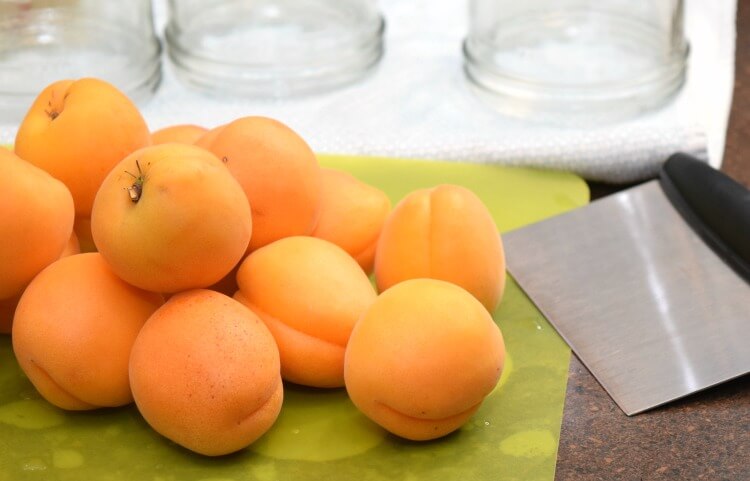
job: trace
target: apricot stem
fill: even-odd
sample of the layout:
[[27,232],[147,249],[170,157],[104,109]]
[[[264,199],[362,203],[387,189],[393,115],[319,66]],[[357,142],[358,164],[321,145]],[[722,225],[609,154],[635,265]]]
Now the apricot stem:
[[[48,100],[48,109],[45,109],[45,112],[50,119],[51,121],[56,119],[59,115],[59,112],[52,105],[52,100]],[[54,99],[54,90],[52,93],[52,99]]]

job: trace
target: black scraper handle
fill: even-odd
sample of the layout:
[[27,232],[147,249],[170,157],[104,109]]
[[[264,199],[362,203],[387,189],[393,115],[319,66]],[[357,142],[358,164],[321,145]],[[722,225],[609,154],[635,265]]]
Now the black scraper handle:
[[666,195],[683,217],[715,252],[750,283],[750,191],[723,173],[713,168],[704,162],[685,154],[678,153],[673,155],[664,163],[660,175],[660,183]]

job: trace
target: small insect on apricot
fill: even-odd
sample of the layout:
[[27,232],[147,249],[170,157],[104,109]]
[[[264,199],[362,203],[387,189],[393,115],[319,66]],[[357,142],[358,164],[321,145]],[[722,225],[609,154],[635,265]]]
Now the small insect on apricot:
[[133,203],[137,203],[140,199],[142,195],[143,185],[145,177],[141,169],[139,161],[138,162],[137,158],[135,162],[138,170],[138,176],[137,176],[127,171],[124,171],[135,179],[132,185],[126,188],[130,197],[130,199]]

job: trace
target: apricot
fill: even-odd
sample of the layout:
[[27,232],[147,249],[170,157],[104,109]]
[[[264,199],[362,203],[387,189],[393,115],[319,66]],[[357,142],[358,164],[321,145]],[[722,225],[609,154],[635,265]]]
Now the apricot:
[[97,248],[119,276],[135,286],[156,292],[171,293],[189,289],[206,287],[219,281],[237,265],[246,251],[252,231],[251,210],[243,190],[219,159],[209,152],[193,145],[171,143],[147,147],[131,154],[121,161],[104,180],[93,207],[91,222],[92,235]]
[[125,95],[112,85],[99,79],[84,78],[77,80],[63,80],[52,83],[38,95],[19,127],[14,146],[17,155],[48,172],[54,177],[62,181],[72,192],[77,216],[89,217],[97,190],[107,174],[121,159],[135,150],[150,144],[150,131],[135,104]]
[[318,223],[310,235],[332,242],[341,247],[354,258],[367,273],[371,272],[373,268],[375,249],[380,232],[391,207],[390,200],[384,192],[357,179],[350,174],[332,169],[322,168],[321,173],[322,198]]
[[343,370],[344,351],[351,331],[361,314],[377,298],[373,286],[356,261],[342,249],[332,243],[312,237],[296,236],[282,239],[254,251],[241,264],[237,274],[239,291],[235,298],[253,310],[264,322],[275,338],[281,357],[281,374],[284,379],[295,383],[317,387],[339,387],[344,385]]
[[283,398],[283,387],[279,370],[279,354],[273,338],[265,326],[255,314],[232,298],[211,290],[198,289],[179,293],[171,297],[146,323],[133,346],[130,362],[130,379],[136,405],[146,421],[160,434],[197,453],[213,456],[234,452],[251,444],[272,426],[279,414]]
[[430,278],[448,281],[464,288],[476,297],[492,313],[501,301],[505,285],[505,260],[502,242],[489,210],[471,190],[455,185],[441,185],[430,189],[420,189],[409,194],[398,203],[385,222],[376,248],[374,272],[378,288],[381,292],[404,280],[418,278]]
[[148,317],[164,302],[161,295],[141,290],[126,283],[116,276],[99,253],[84,253],[63,258],[46,267],[26,288],[16,308],[12,329],[12,344],[19,365],[42,396],[51,403],[64,409],[79,410],[119,406],[133,402],[128,377],[128,366],[130,351],[138,333]]
[[309,234],[316,224],[320,201],[320,168],[315,155],[305,141],[294,131],[279,121],[263,117],[243,117],[209,132],[204,139],[198,140],[197,145],[207,148],[222,160],[241,185],[249,200],[253,212],[254,232],[249,247],[251,251],[284,237]]
[[73,232],[74,210],[73,200],[69,191],[64,184],[32,164],[25,161],[4,148],[0,148],[0,167],[6,179],[0,201],[0,299],[7,299],[19,295],[25,286],[45,267],[60,257]]
[[346,389],[353,403],[367,416],[393,434],[412,440],[426,440],[441,437],[459,428],[474,414],[497,383],[504,367],[505,351],[502,334],[483,305],[463,289],[451,283],[432,279],[415,279],[402,282],[381,294],[364,314],[353,330],[346,350],[345,365]]
[[208,131],[206,128],[196,125],[190,124],[179,124],[162,128],[152,132],[151,139],[152,145],[176,142],[178,143],[193,144]]

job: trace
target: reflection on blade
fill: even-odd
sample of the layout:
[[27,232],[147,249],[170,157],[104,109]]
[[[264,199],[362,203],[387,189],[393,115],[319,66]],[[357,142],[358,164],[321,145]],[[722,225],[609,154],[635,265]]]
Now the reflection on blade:
[[738,376],[750,372],[750,352],[742,340],[750,336],[750,286],[719,258],[687,225],[665,197],[658,183],[654,181],[593,203],[588,206],[504,235],[504,242],[509,271],[627,415],[635,414]]

